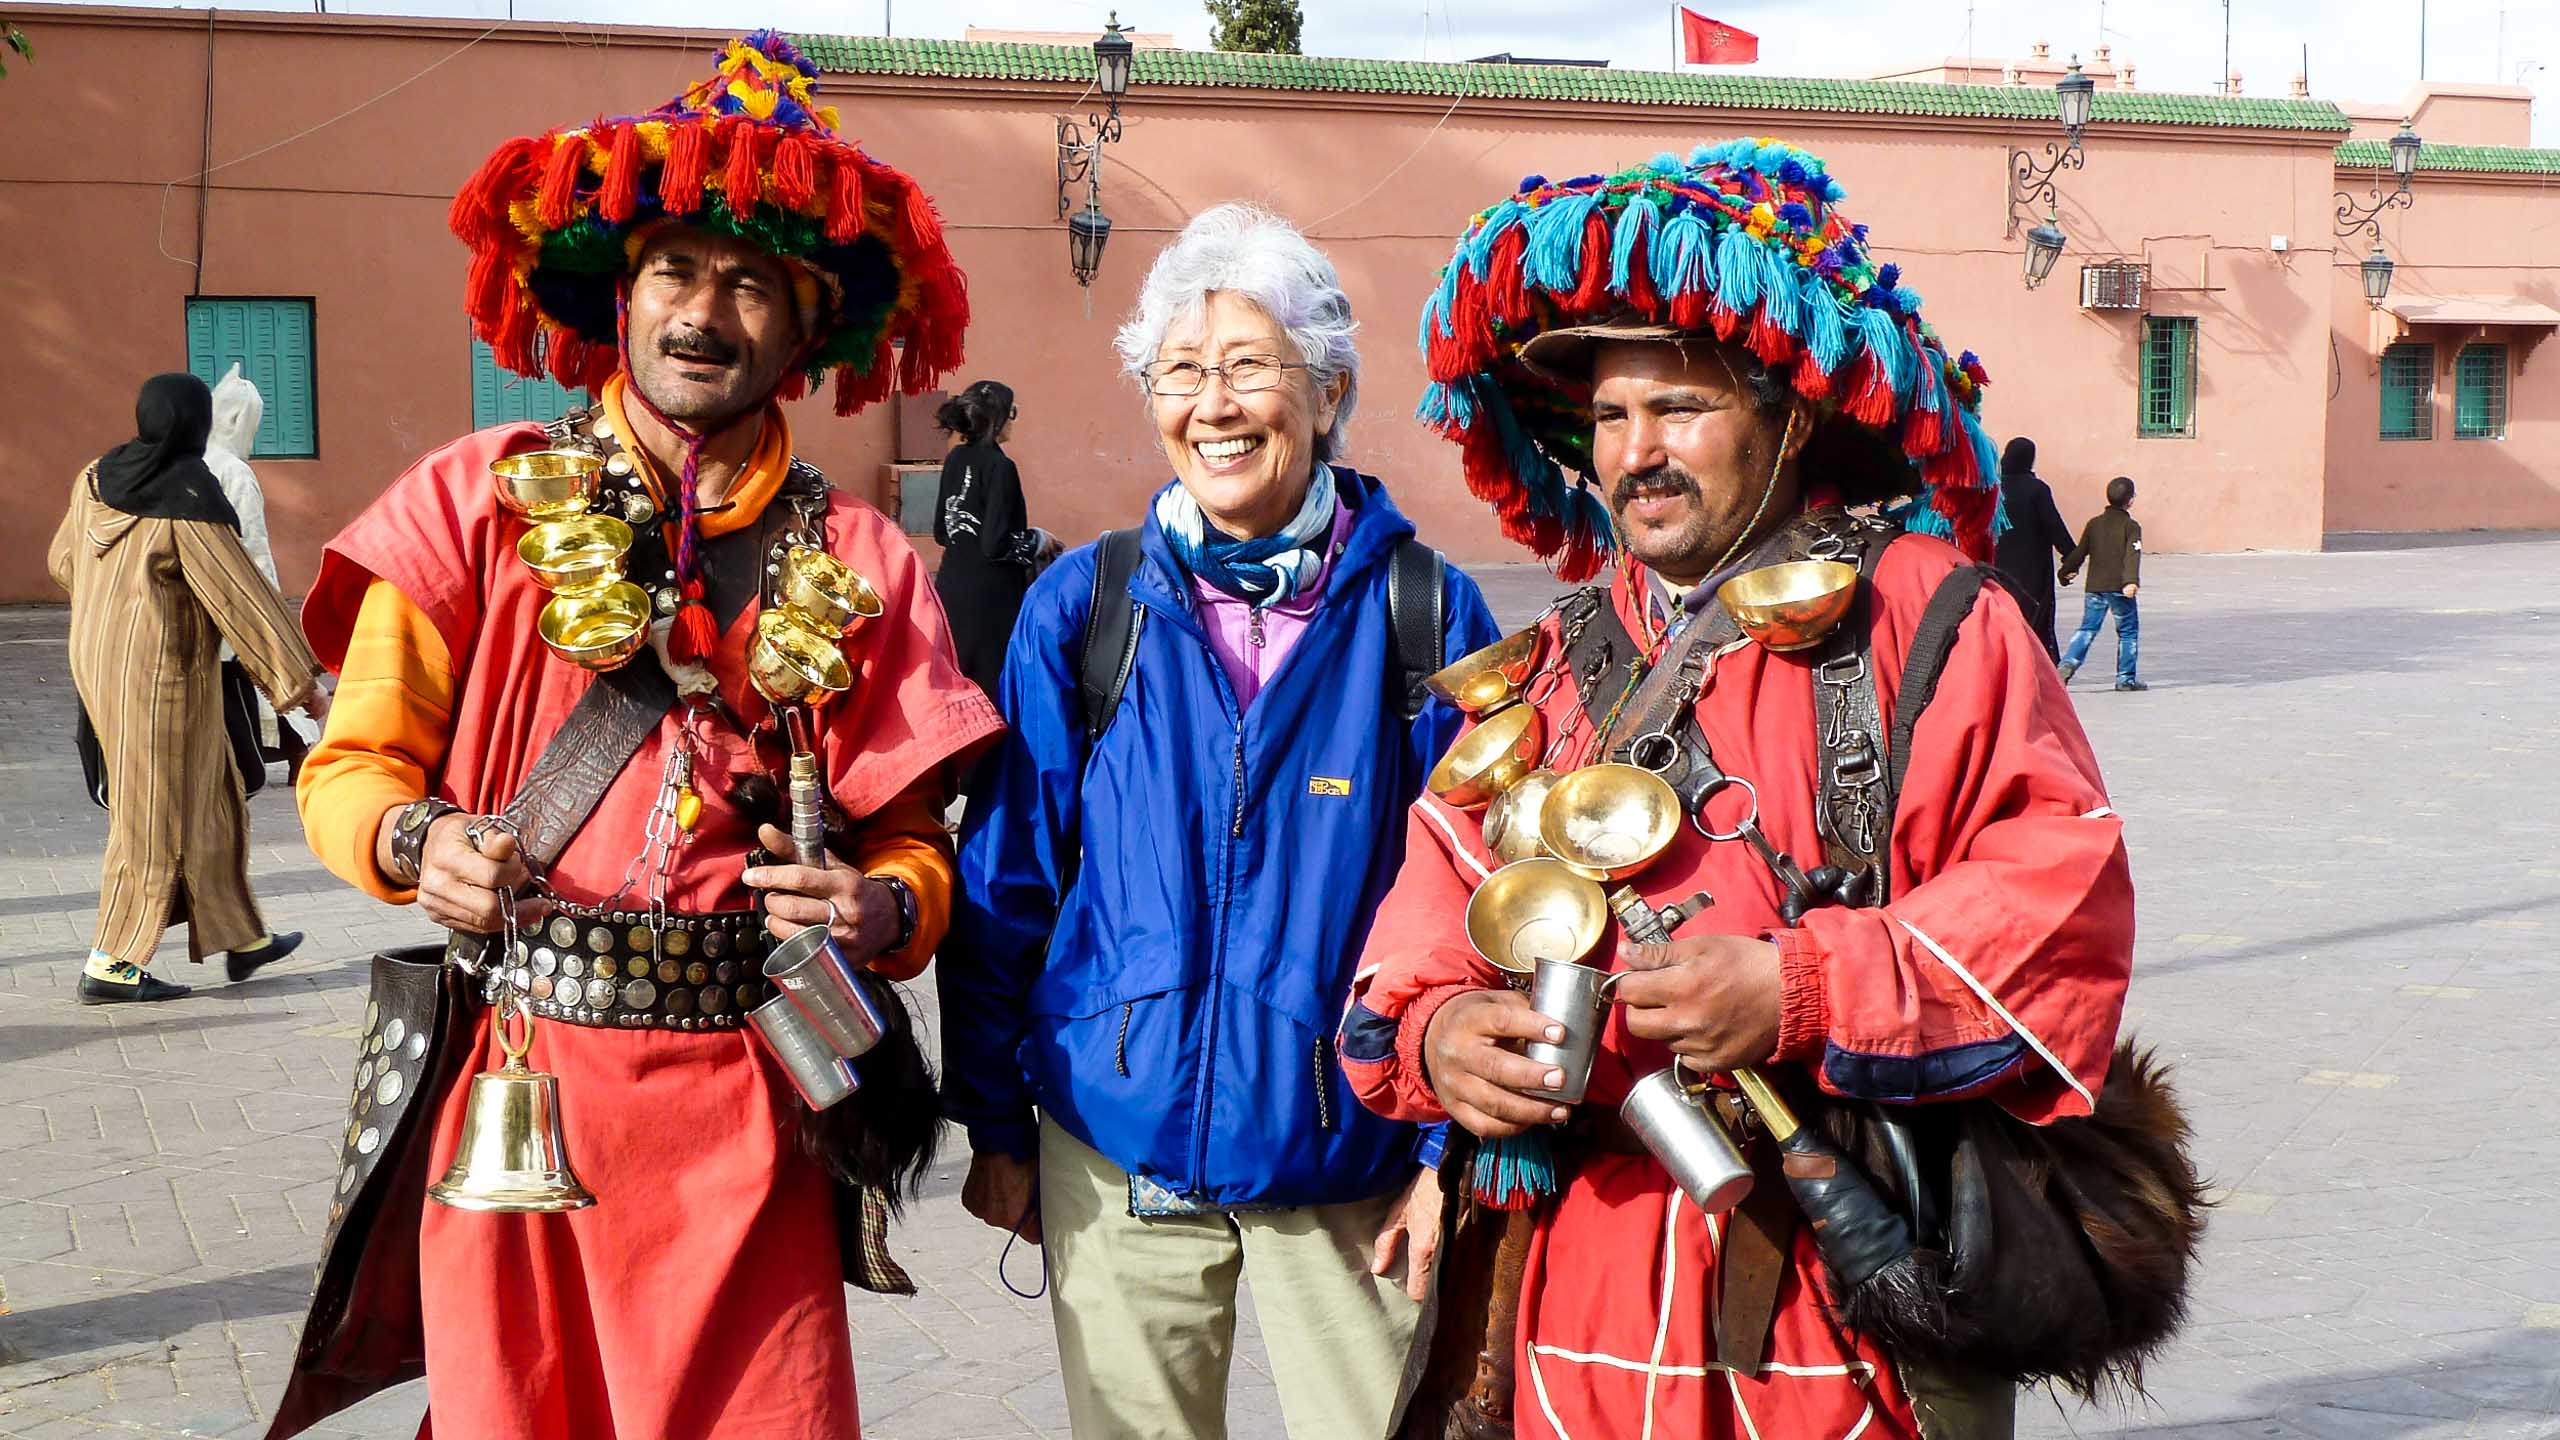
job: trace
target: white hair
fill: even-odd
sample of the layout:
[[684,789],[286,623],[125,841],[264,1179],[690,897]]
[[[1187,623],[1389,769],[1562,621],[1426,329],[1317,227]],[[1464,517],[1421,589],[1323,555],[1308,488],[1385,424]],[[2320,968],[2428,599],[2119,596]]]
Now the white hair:
[[1142,286],[1136,310],[1117,332],[1115,343],[1126,373],[1144,389],[1146,367],[1154,361],[1170,328],[1198,314],[1209,293],[1226,292],[1250,301],[1276,322],[1296,346],[1320,391],[1340,377],[1346,381],[1331,427],[1315,437],[1315,459],[1326,462],[1338,455],[1358,398],[1360,362],[1354,341],[1358,326],[1334,265],[1290,223],[1258,207],[1229,202],[1198,214],[1156,259]]

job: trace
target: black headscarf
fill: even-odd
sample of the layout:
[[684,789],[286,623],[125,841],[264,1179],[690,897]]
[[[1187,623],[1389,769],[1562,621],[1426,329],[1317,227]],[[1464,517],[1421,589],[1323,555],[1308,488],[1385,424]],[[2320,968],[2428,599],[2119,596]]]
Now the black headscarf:
[[203,458],[212,422],[211,391],[204,381],[190,373],[158,374],[143,384],[136,403],[137,437],[104,454],[97,463],[96,494],[104,504],[136,516],[217,522],[237,531],[241,522]]
[[2003,479],[2021,477],[2033,473],[2037,453],[2035,443],[2029,437],[2017,436],[2008,441],[2000,460],[2000,474]]

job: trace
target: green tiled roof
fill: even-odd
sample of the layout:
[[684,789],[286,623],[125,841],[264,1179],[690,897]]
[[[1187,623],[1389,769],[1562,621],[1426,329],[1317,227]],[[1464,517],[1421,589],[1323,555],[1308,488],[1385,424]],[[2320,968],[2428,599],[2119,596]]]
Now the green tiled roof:
[[[1584,67],[1427,63],[1144,48],[1135,54],[1132,86],[1188,86],[1716,108],[2028,120],[2054,118],[2058,99],[2050,87],[1996,87],[1706,73],[1672,73]],[[1092,77],[1093,59],[1088,47],[797,34],[793,41],[825,71],[853,74],[1085,84]],[[2337,107],[2324,101],[2101,90],[2093,97],[2096,122],[2347,132],[2351,124]]]
[[[2417,164],[2420,171],[2439,171],[2560,175],[2560,150],[2496,146],[2464,146],[2428,143],[2422,146]],[[2339,168],[2386,169],[2390,163],[2386,140],[2355,140],[2337,146],[2335,163]]]

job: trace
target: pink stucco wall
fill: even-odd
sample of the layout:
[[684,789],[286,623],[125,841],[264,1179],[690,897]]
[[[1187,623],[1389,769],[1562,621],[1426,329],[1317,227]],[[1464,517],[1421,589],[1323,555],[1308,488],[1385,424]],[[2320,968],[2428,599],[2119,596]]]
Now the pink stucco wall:
[[[2352,267],[2341,266],[2331,291],[2335,361],[2328,427],[2328,528],[2334,531],[2560,528],[2560,343],[2546,327],[2421,325],[2406,330],[2406,339],[2436,346],[2432,439],[2380,440],[2379,347],[2396,336],[2377,330]],[[2392,297],[2459,296],[2523,300],[2560,311],[2560,204],[2539,177],[2448,176],[2432,172],[2422,175],[2413,207],[2391,213],[2383,222],[2386,251],[2399,260]],[[2463,440],[2454,438],[2454,356],[2472,339],[2506,344],[2510,359],[2507,430],[2503,440]]]
[[[2143,481],[2146,532],[2160,549],[2309,548],[2341,520],[2393,528],[2433,523],[2434,510],[2323,469],[2346,424],[2332,404],[2338,327],[2363,324],[2348,254],[2329,241],[2332,135],[2113,126],[2090,132],[2087,169],[2065,176],[2062,218],[2073,248],[2041,291],[2019,284],[2019,243],[2003,236],[2007,148],[2046,141],[2045,127],[1951,120],[1435,100],[1413,97],[1165,89],[1135,97],[1102,179],[1115,235],[1090,294],[1073,285],[1054,208],[1053,115],[1077,97],[1064,86],[829,77],[850,134],[937,194],[977,309],[965,379],[994,375],[1016,386],[1022,415],[1013,439],[1037,521],[1077,539],[1131,519],[1165,472],[1137,400],[1117,375],[1108,344],[1149,260],[1188,215],[1224,199],[1255,199],[1304,224],[1337,261],[1363,323],[1364,397],[1349,458],[1386,478],[1429,538],[1462,559],[1516,559],[1457,479],[1452,451],[1408,418],[1423,379],[1411,340],[1420,303],[1467,216],[1529,173],[1574,174],[1737,133],[1783,134],[1828,157],[1886,258],[1902,261],[1941,333],[1985,358],[1993,434],[2032,433],[2067,512],[2088,513],[2111,474]],[[502,137],[655,104],[706,69],[718,36],[542,25],[490,34],[476,23],[222,14],[214,30],[212,155],[219,164],[291,136],[452,58],[345,120],[215,174],[207,192],[204,295],[312,295],[317,305],[320,458],[259,461],[288,590],[308,581],[321,543],[412,459],[470,424],[462,249],[443,228],[447,197]],[[0,233],[11,237],[0,302],[20,323],[0,370],[22,422],[0,430],[0,500],[47,533],[74,471],[130,431],[130,398],[143,375],[184,365],[183,304],[192,282],[207,36],[204,12],[20,9],[41,57],[0,81],[0,123],[17,143],[0,156]],[[2079,309],[2077,264],[2121,256],[2152,264],[2155,311],[2198,316],[2201,354],[2194,439],[2135,438],[2137,316]],[[2560,202],[2516,187],[2431,187],[2407,243],[2460,257],[2474,228],[2524,207],[2553,236]],[[846,421],[805,405],[794,418],[802,450],[849,488],[876,496],[892,447],[888,408]],[[2542,523],[2549,494],[2500,469],[2471,479],[2478,523]],[[33,545],[0,548],[0,601],[47,596]],[[2509,469],[2560,469],[2547,426],[2499,452]],[[2514,409],[2560,416],[2560,396],[2520,385]]]

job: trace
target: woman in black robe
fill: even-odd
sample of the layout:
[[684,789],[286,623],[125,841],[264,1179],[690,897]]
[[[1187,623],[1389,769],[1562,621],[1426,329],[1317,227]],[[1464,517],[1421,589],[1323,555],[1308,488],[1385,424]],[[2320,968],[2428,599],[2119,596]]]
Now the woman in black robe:
[[1995,543],[1995,568],[2010,581],[2031,626],[2051,657],[2058,657],[2055,623],[2056,591],[2055,561],[2072,550],[2076,540],[2058,511],[2049,486],[2035,473],[2036,447],[2031,439],[2021,436],[2010,439],[2000,460],[2000,490],[2009,525]]
[[1029,524],[1018,470],[1001,448],[1016,412],[1012,390],[1002,383],[981,379],[944,403],[936,413],[936,425],[953,436],[942,472],[933,534],[944,550],[935,585],[949,617],[956,654],[964,673],[991,696],[995,696],[1010,633],[1038,564],[1054,553],[1055,541]]

